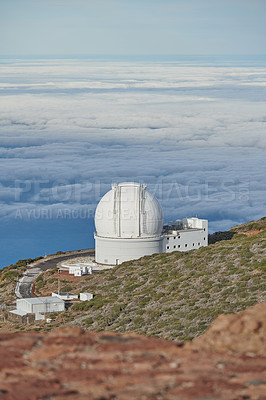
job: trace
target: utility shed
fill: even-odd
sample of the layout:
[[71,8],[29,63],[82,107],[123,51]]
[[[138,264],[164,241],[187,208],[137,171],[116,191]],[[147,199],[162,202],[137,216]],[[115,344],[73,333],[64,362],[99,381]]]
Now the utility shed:
[[52,292],[52,295],[53,297],[57,297],[63,300],[69,300],[78,299],[78,295],[76,295],[72,293],[66,292],[62,292],[58,293]]
[[93,299],[93,294],[91,293],[83,292],[85,293],[80,293],[80,300],[83,301],[88,301],[92,299]]
[[96,264],[92,262],[93,263],[81,263],[73,264],[65,263],[61,264],[61,266],[59,270],[59,273],[63,274],[66,273],[76,276],[81,276],[89,274],[92,274],[92,267],[96,265]]
[[52,297],[40,297],[32,298],[16,299],[16,309],[18,312],[29,313],[35,313],[35,320],[40,320],[45,319],[46,314],[54,312],[61,312],[65,311],[65,302],[61,299],[56,296]]

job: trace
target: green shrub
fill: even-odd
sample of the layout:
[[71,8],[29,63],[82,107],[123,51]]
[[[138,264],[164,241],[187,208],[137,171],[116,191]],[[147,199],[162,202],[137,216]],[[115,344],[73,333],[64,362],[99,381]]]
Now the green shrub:
[[143,326],[145,321],[144,322],[144,318],[140,317],[136,317],[133,321],[133,322],[136,328],[137,327],[141,327]]
[[72,307],[72,310],[79,311],[86,311],[92,307],[91,300],[89,301],[83,301],[75,303]]
[[8,271],[7,271],[3,274],[1,276],[1,281],[6,280],[10,282],[16,280],[20,275],[19,271],[15,270],[10,270]]
[[62,293],[67,292],[71,292],[72,289],[73,291],[73,287],[70,285],[65,285],[67,286],[63,286],[60,290],[60,292],[64,292]]
[[143,307],[145,306],[150,302],[151,298],[150,296],[144,296],[146,297],[142,297],[139,302],[139,307]]
[[58,273],[58,269],[59,268],[55,267],[46,272],[49,274],[50,275],[57,273]]
[[91,317],[89,317],[84,320],[83,321],[84,324],[88,326],[92,325],[94,323],[94,319]]
[[43,276],[44,275],[39,275],[36,280],[35,282],[35,286],[36,290],[38,290],[45,286],[46,282]]
[[58,281],[58,278],[50,278],[49,280],[48,278],[48,283],[51,284]]

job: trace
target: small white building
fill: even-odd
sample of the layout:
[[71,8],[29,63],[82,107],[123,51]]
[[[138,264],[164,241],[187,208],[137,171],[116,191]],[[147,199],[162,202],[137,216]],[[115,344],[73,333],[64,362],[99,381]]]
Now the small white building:
[[71,300],[78,299],[78,295],[71,293],[67,292],[63,292],[55,293],[57,292],[52,292],[52,297],[57,297],[63,300]]
[[93,299],[93,295],[92,293],[88,293],[84,292],[85,293],[80,293],[80,300],[83,301],[88,301]]
[[31,313],[35,314],[35,320],[44,320],[47,314],[54,312],[61,312],[65,311],[65,301],[55,296],[51,296],[49,297],[43,297],[25,298],[16,300],[16,310],[12,310],[13,314],[21,315],[25,315]]
[[81,276],[85,275],[92,274],[92,265],[91,265],[84,263],[78,263],[74,264],[68,263],[62,263],[60,269],[62,271],[69,271],[67,272],[71,275],[77,276]]

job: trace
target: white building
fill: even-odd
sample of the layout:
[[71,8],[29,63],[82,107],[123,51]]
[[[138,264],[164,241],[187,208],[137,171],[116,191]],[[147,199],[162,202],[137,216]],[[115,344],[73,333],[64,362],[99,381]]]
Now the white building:
[[57,297],[63,300],[67,301],[71,300],[78,299],[78,295],[71,293],[67,292],[63,292],[55,293],[57,292],[52,292],[52,297]]
[[31,313],[35,314],[35,320],[42,320],[46,318],[46,314],[54,312],[60,312],[65,311],[65,301],[57,297],[35,297],[33,298],[25,298],[16,300],[16,310],[12,310],[11,313],[16,314],[22,316]]
[[125,261],[136,259],[146,255],[150,255],[156,253],[176,251],[185,251],[198,248],[207,245],[208,229],[208,221],[195,218],[188,218],[168,224],[168,226],[163,227],[164,220],[162,209],[156,198],[146,189],[146,185],[142,185],[138,183],[127,182],[113,185],[111,190],[106,193],[98,204],[95,214],[95,225],[96,229],[95,238],[95,262],[102,264],[117,265]]
[[206,220],[195,218],[184,218],[184,219],[173,222],[164,227],[163,234],[163,246],[164,252],[181,251],[186,251],[190,250],[197,249],[203,246],[207,246],[208,242],[208,221]]
[[93,299],[93,295],[92,293],[84,292],[82,293],[80,293],[80,300],[83,301],[88,301]]
[[122,183],[117,185],[113,185],[111,190],[104,195],[97,207],[95,215],[95,224],[96,228],[95,239],[95,259],[97,263],[117,265],[125,261],[139,258],[145,255],[150,255],[154,253],[158,253],[162,251],[162,238],[161,234],[163,226],[163,214],[162,209],[156,198],[151,195],[146,189],[146,185],[141,185],[137,183]]
[[60,271],[66,271],[71,275],[77,276],[81,276],[89,274],[92,274],[92,264],[89,265],[85,263],[79,263],[75,264],[67,263],[63,263],[62,265],[61,263]]

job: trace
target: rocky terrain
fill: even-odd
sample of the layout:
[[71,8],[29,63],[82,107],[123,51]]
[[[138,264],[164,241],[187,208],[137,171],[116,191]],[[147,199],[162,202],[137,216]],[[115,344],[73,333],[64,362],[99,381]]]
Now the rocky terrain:
[[35,332],[0,334],[0,393],[1,400],[108,400],[130,400],[134,399],[151,400],[187,400],[191,399],[206,400],[262,400],[266,398],[266,303],[261,303],[236,315],[224,315],[217,318],[206,333],[192,342],[178,343],[132,333],[122,334],[110,332],[86,332],[80,328],[60,328],[47,333]]

